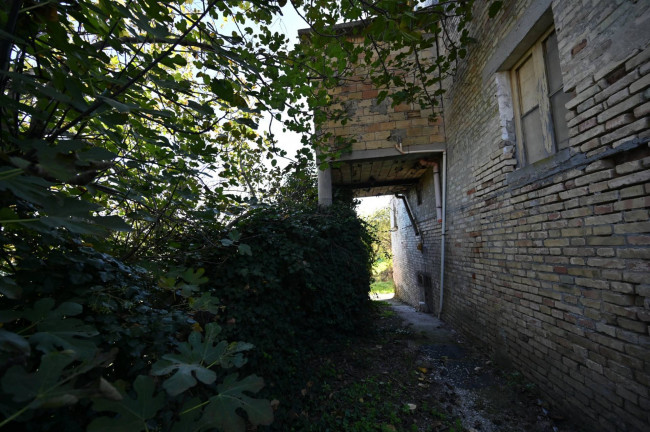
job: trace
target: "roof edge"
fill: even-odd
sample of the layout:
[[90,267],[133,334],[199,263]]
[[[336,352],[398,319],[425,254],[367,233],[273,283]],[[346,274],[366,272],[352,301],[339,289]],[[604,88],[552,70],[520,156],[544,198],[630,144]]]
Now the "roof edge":
[[[342,23],[337,24],[328,28],[335,31],[341,31],[342,34],[348,33],[357,28],[362,27],[368,24],[368,20],[356,20],[358,21],[353,21]],[[300,36],[309,35],[313,33],[312,28],[298,29],[298,35]]]

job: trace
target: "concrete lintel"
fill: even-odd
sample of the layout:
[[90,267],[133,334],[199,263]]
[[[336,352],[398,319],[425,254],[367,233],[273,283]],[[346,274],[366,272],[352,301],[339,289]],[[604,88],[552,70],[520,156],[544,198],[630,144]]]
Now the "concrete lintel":
[[398,150],[392,147],[369,150],[360,150],[350,153],[344,154],[337,160],[343,162],[372,160],[397,158],[411,154],[419,154],[424,156],[427,152],[432,154],[442,152],[446,150],[446,143],[431,143],[427,144],[410,146],[404,146],[403,150],[405,154],[400,153]]
[[408,186],[414,186],[419,182],[419,178],[414,178],[412,179],[391,180],[383,181],[380,180],[371,182],[347,183],[334,183],[334,186],[338,188],[351,189],[359,189],[378,188],[385,187]]
[[[328,31],[338,33],[347,33],[351,32],[355,29],[369,25],[369,21],[365,20],[357,20],[355,21],[340,23],[335,25],[331,27],[327,28]],[[298,35],[301,36],[311,35],[313,32],[313,28],[304,28],[298,30]]]
[[487,83],[497,71],[501,71],[511,69],[514,65],[532,45],[553,23],[553,18],[551,8],[552,0],[534,0],[521,17],[516,23],[514,27],[497,45],[492,56],[489,59],[482,72],[483,85]]

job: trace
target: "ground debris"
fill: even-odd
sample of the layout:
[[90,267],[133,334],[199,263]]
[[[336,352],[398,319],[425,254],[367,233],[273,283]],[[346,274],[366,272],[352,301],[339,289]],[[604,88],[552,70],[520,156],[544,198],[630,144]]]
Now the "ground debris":
[[405,323],[399,315],[392,313],[388,305],[382,305],[381,319],[377,319],[371,336],[354,340],[347,349],[324,356],[311,365],[314,375],[310,380],[313,385],[306,394],[298,396],[305,405],[303,411],[306,415],[294,417],[289,425],[280,425],[278,430],[311,431],[329,431],[480,432],[568,432],[573,429],[560,427],[548,414],[541,399],[518,378],[496,368],[489,359],[455,340],[456,335],[440,322],[430,327],[438,334],[426,336],[426,332]]

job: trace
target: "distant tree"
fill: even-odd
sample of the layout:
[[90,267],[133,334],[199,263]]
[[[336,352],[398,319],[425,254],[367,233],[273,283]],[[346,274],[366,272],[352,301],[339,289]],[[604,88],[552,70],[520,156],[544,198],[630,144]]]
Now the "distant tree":
[[377,257],[381,259],[390,259],[392,255],[391,252],[391,238],[390,215],[390,209],[387,207],[376,210],[372,215],[369,215],[362,218],[370,225],[377,240],[373,244],[373,248]]
[[292,171],[276,181],[271,189],[274,198],[273,202],[281,206],[285,205],[294,206],[297,204],[313,207],[317,204],[318,194],[314,161],[310,161],[304,168]]

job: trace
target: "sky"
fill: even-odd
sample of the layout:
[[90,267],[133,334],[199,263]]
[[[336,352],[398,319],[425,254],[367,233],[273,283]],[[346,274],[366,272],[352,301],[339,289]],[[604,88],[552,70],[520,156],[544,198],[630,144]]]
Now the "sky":
[[361,216],[366,216],[370,215],[376,211],[383,208],[389,207],[390,200],[391,196],[387,195],[383,196],[375,197],[360,198],[361,203],[357,209],[357,213]]
[[[276,16],[269,28],[272,31],[283,34],[289,38],[289,48],[298,42],[298,30],[309,27],[307,23],[300,17],[289,1],[287,3],[282,9],[282,16]],[[279,147],[287,151],[287,157],[294,159],[297,150],[301,149],[301,135],[297,133],[288,131],[284,132],[281,123],[276,120],[272,120],[271,129],[275,136]],[[270,113],[264,113],[258,128],[260,132],[269,130],[269,124],[272,118]],[[223,22],[222,27],[226,33],[236,30],[235,24],[228,22]],[[254,31],[258,30],[258,24],[247,21],[246,26],[250,26]],[[289,162],[288,160],[278,159],[278,163],[281,167],[286,166]]]
[[[292,46],[298,42],[298,30],[309,27],[307,23],[300,17],[292,6],[289,1],[282,9],[283,15],[276,17],[270,28],[273,31],[284,34],[290,39],[289,46]],[[281,148],[287,151],[288,157],[293,158],[296,152],[301,146],[301,136],[297,133],[288,131],[283,133],[282,126],[278,121],[273,121],[272,129]],[[262,120],[260,129],[264,128],[267,129],[271,116],[267,112]],[[277,160],[281,166],[286,165],[288,161]]]

